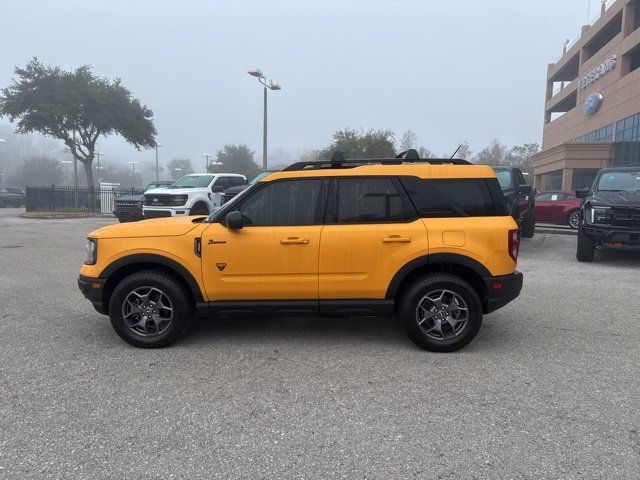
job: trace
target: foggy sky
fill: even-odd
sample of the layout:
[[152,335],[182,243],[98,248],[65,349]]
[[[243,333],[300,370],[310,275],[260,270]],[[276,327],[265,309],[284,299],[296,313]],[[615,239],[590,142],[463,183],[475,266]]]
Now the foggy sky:
[[[417,132],[418,143],[439,154],[453,151],[459,141],[467,139],[476,152],[495,137],[510,145],[541,141],[546,67],[560,55],[564,39],[577,37],[581,24],[586,23],[588,0],[463,0],[453,1],[413,0],[236,1],[100,0],[0,0],[0,86],[9,85],[15,65],[24,66],[31,57],[69,69],[89,63],[100,76],[118,77],[153,111],[161,148],[161,162],[174,157],[190,157],[197,166],[203,164],[202,152],[214,153],[226,143],[247,143],[260,158],[262,146],[262,90],[256,79],[247,75],[246,69],[258,67],[283,86],[283,91],[269,93],[269,149],[281,148],[294,153],[325,146],[336,128],[390,128],[399,136],[407,128]],[[153,151],[137,152],[117,136],[101,142],[106,161],[152,160]],[[600,3],[593,1],[593,15]]]

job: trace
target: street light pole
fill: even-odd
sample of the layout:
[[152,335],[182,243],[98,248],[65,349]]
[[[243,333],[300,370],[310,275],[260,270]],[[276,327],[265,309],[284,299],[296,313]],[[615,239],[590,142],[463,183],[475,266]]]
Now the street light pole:
[[97,158],[97,171],[98,179],[97,177],[98,183],[98,187],[100,186],[101,176],[101,158],[104,154],[103,152],[99,151],[94,153]]
[[155,161],[156,181],[160,180],[159,179],[159,162],[158,157],[159,159],[158,150],[159,148],[163,146],[162,145],[158,143],[156,143],[155,148]]
[[140,162],[135,161],[129,161],[128,163],[132,165],[132,187],[135,187],[135,179],[136,169],[135,170],[136,165]]
[[209,153],[203,153],[202,156],[205,157],[206,166],[205,167],[205,173],[208,173],[209,163],[209,157],[210,159],[213,155]]
[[267,80],[267,78],[260,69],[254,69],[247,72],[252,76],[256,77],[263,86],[263,138],[263,171],[268,170],[267,136],[268,126],[267,115],[268,117],[267,106],[267,89],[274,90],[280,90],[283,88],[277,83],[275,83],[271,80]]

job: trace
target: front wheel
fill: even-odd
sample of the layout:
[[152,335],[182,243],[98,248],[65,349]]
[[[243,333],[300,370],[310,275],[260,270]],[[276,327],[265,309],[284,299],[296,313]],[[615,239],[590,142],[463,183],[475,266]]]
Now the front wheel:
[[122,280],[115,289],[111,297],[109,305],[109,314],[112,325],[118,335],[125,341],[131,345],[142,348],[155,348],[167,346],[176,340],[187,328],[193,314],[193,303],[190,295],[185,286],[173,276],[164,272],[148,270],[134,273]]
[[578,231],[577,248],[576,255],[576,259],[581,262],[592,262],[594,259],[595,244],[591,237],[584,233],[583,229],[581,227]]
[[407,288],[400,301],[399,311],[404,330],[414,343],[426,350],[437,352],[450,352],[455,351],[467,345],[477,334],[482,324],[482,304],[477,294],[470,284],[455,275],[447,274],[430,274],[418,280]]

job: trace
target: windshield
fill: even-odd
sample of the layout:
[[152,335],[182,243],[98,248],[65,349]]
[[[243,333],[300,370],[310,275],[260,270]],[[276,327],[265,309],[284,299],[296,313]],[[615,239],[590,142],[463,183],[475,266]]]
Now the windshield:
[[177,180],[170,188],[204,188],[208,186],[211,182],[214,176],[212,175],[205,174],[201,175],[190,175],[184,176]]
[[170,184],[165,183],[167,182],[162,182],[156,183],[152,182],[146,187],[145,191],[157,188],[164,187],[168,187]]
[[637,171],[623,171],[615,172],[617,171],[606,172],[602,174],[599,180],[598,187],[598,191],[640,191],[640,169]]
[[497,178],[502,189],[511,187],[511,172],[506,170],[499,170],[497,171],[496,172]]

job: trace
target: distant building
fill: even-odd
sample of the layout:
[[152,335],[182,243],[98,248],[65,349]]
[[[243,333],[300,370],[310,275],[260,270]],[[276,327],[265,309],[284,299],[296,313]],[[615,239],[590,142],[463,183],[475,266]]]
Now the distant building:
[[590,186],[597,170],[604,167],[640,164],[640,0],[615,0],[592,26],[583,26],[580,38],[566,49],[562,57],[548,67],[542,151],[533,158],[535,185],[540,189],[556,189],[571,190]]

